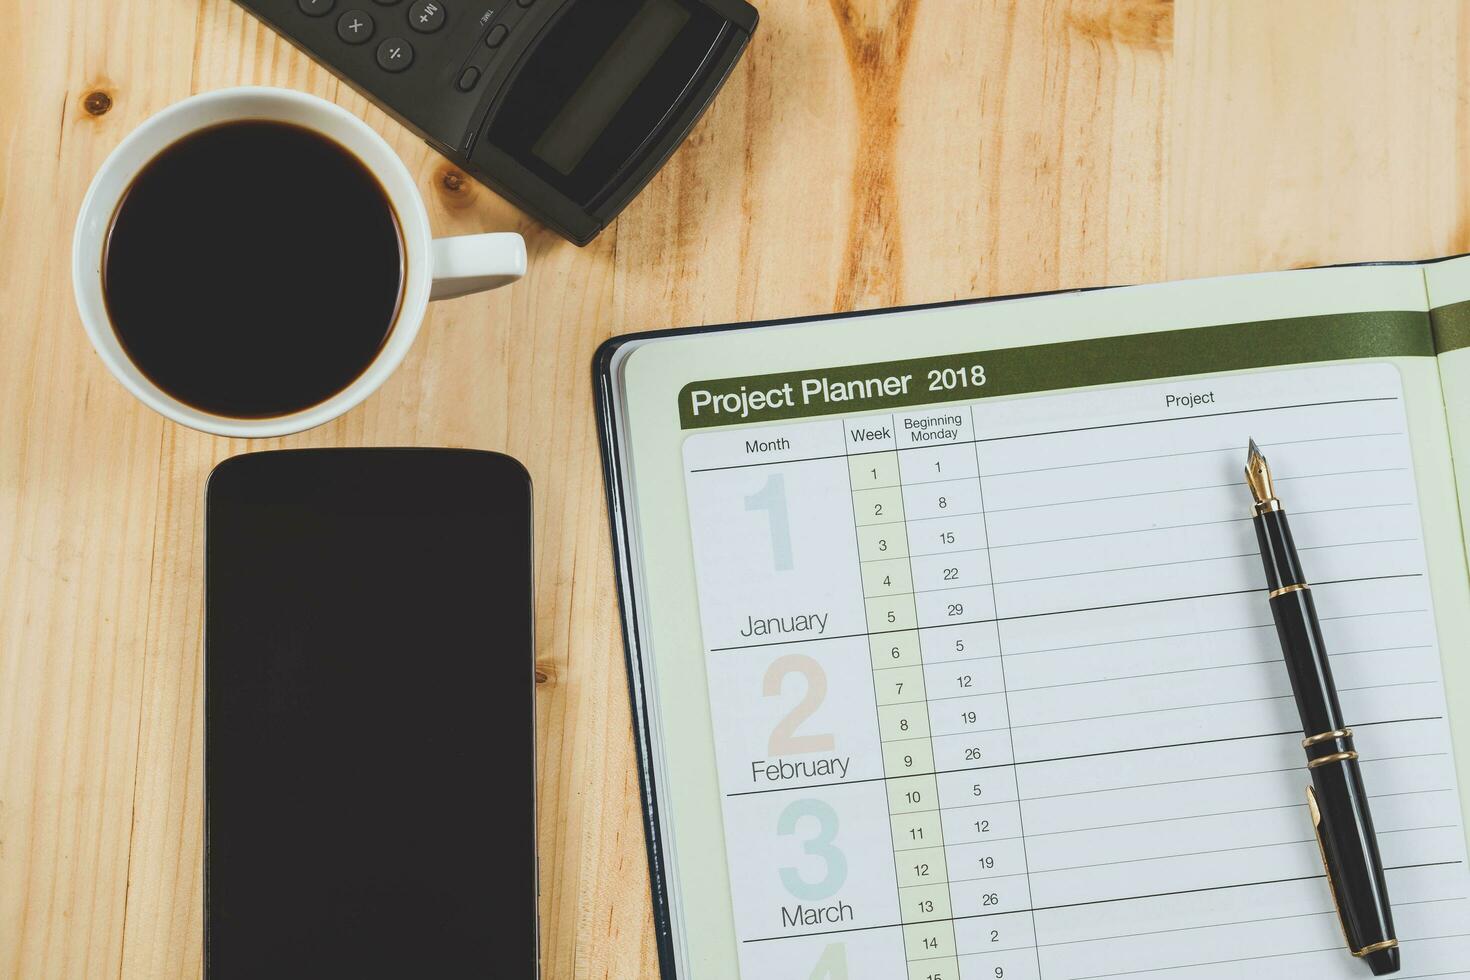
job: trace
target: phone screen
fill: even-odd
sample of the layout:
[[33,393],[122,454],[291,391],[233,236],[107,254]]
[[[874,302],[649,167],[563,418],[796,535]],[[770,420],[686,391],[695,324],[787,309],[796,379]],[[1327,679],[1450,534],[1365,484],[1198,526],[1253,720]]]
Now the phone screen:
[[214,470],[207,493],[205,634],[206,976],[212,979],[326,977],[534,978],[537,974],[533,659],[530,483],[520,464],[496,454],[439,450],[317,450],[237,456]]

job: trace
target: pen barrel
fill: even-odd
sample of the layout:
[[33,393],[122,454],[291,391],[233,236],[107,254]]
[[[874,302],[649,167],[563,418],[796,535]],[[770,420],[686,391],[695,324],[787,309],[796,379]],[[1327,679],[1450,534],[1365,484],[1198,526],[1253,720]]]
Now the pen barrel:
[[1333,678],[1330,660],[1321,632],[1312,593],[1308,586],[1275,595],[1269,601],[1304,734],[1310,736],[1344,729],[1345,725]]
[[1301,568],[1286,514],[1278,505],[1277,509],[1258,514],[1254,519],[1254,523],[1264,567],[1267,588],[1272,592],[1291,585],[1306,583],[1306,578]]
[[1375,974],[1392,972],[1398,968],[1398,950],[1392,946],[1396,937],[1385,876],[1366,794],[1357,759],[1340,759],[1309,769],[1317,804],[1312,809],[1323,860],[1348,947],[1356,955],[1367,958]]
[[1269,601],[1304,733],[1302,742],[1312,783],[1309,804],[1327,877],[1349,949],[1366,960],[1375,975],[1395,972],[1399,963],[1385,876],[1351,731],[1344,721],[1311,590],[1302,571],[1285,513],[1278,509],[1257,515],[1254,520],[1271,597]]

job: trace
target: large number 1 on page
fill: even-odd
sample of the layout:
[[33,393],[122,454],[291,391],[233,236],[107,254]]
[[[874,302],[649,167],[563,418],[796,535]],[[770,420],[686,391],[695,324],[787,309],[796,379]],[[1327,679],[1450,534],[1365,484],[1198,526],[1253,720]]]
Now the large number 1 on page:
[[782,474],[771,474],[762,489],[745,497],[745,508],[747,512],[762,510],[766,512],[769,531],[773,566],[775,571],[788,571],[793,568],[792,549],[788,511],[784,480]]

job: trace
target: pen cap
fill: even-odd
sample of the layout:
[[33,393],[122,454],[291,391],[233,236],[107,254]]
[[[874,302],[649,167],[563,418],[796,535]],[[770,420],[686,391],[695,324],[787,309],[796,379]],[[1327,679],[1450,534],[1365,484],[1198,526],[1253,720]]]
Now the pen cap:
[[1306,578],[1301,568],[1292,536],[1284,511],[1272,510],[1258,515],[1253,519],[1263,563],[1268,590],[1274,591],[1287,585],[1306,584]]

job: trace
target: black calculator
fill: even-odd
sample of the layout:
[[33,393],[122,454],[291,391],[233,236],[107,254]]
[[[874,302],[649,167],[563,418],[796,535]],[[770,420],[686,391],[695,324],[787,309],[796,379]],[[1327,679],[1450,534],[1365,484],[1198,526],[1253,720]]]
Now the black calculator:
[[403,123],[463,169],[576,244],[587,244],[623,210],[677,147],[708,106],[748,44],[759,16],[746,0],[236,0]]

